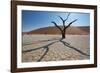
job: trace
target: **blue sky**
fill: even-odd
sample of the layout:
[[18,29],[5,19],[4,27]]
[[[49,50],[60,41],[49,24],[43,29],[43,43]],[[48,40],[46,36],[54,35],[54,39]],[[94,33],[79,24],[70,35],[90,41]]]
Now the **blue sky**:
[[[62,25],[62,21],[61,20],[58,16],[60,16],[64,19],[66,19],[66,18],[68,14],[68,12],[61,12],[47,11],[36,11],[26,10],[22,10],[22,32],[26,32],[36,29],[44,27],[53,26],[55,25],[50,22],[55,21],[58,25]],[[84,13],[70,12],[70,15],[67,21],[66,20],[66,25],[72,21],[76,19],[79,19],[75,22],[70,26],[89,26],[90,24],[90,14],[88,13]]]

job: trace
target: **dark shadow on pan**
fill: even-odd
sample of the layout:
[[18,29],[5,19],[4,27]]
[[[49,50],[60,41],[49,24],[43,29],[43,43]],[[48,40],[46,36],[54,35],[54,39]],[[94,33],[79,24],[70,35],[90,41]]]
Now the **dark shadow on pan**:
[[66,42],[61,39],[59,41],[65,45],[65,46],[70,48],[78,52],[83,55],[87,56],[91,56],[81,51],[74,47],[70,45],[68,45],[70,44]]
[[59,38],[57,39],[58,38],[55,38],[46,40],[36,41],[35,43],[31,43],[23,44],[23,46],[34,44],[39,43],[46,42],[50,41],[59,40]]
[[39,62],[43,59],[45,55],[47,55],[48,52],[50,48],[48,47],[51,45],[55,43],[60,41],[63,45],[72,49],[83,55],[87,56],[91,56],[83,52],[72,46],[68,43],[64,41],[62,40],[64,39],[59,39],[58,41],[56,38],[57,41],[52,42],[48,44],[41,47],[36,48],[28,50],[21,51],[24,53],[33,51],[41,49],[45,49],[45,51],[41,57],[36,61]]
[[52,42],[44,46],[37,48],[28,50],[22,51],[23,53],[28,52],[34,51],[37,50],[44,48],[45,50],[44,54],[41,56],[39,60],[36,61],[40,62],[48,52],[49,50],[49,46],[59,41],[55,41],[53,42]]

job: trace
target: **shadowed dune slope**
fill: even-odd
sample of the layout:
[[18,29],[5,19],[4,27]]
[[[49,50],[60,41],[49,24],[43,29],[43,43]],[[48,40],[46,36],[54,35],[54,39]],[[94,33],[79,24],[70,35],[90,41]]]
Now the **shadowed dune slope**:
[[[53,27],[47,27],[41,28],[34,30],[33,30],[29,32],[23,32],[23,34],[61,34],[60,30],[56,27],[52,26]],[[66,34],[77,35],[85,35],[89,34],[89,26],[79,27],[81,26],[78,27],[72,26],[67,29],[66,30]],[[61,28],[63,28],[62,25]]]

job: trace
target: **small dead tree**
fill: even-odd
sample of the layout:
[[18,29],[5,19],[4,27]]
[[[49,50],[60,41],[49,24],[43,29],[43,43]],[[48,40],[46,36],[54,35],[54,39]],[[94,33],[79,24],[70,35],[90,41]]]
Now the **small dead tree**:
[[66,30],[69,26],[70,28],[70,25],[76,21],[78,20],[76,19],[72,21],[66,26],[65,23],[68,19],[70,15],[70,13],[69,13],[66,19],[64,19],[60,16],[57,16],[62,20],[63,24],[63,28],[60,27],[60,25],[59,27],[55,21],[50,22],[52,23],[59,29],[62,35],[62,39],[64,39],[65,38]]

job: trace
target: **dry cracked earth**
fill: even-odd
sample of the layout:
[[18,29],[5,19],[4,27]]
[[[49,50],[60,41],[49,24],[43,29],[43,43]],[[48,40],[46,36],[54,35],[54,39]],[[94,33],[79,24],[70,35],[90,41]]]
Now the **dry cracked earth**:
[[59,35],[23,35],[22,55],[22,62],[33,62],[48,61],[54,61],[69,60],[82,60],[89,59],[90,57],[90,52],[89,48],[90,50],[89,43],[89,35],[66,35],[66,39],[61,39],[61,36]]

